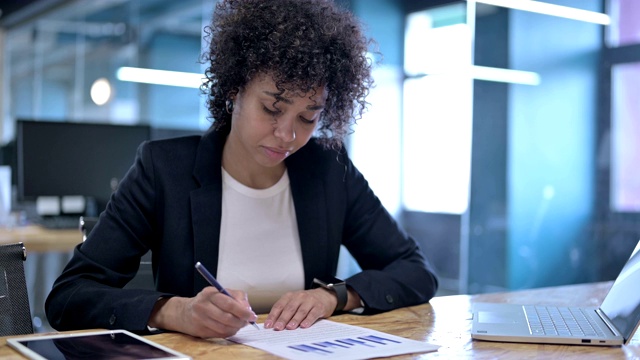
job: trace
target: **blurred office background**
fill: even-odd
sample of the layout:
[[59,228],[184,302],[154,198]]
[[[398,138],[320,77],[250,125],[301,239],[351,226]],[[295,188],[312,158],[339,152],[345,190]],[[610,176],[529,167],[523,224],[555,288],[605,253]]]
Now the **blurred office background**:
[[[343,0],[377,40],[382,59],[372,51],[372,58],[379,62],[374,71],[377,86],[371,91],[369,110],[346,143],[351,155],[389,211],[417,239],[439,272],[443,293],[477,293],[609,280],[614,278],[640,237],[640,127],[640,3],[635,0],[546,0],[538,10],[504,7],[535,1],[361,0]],[[15,155],[16,125],[20,120],[149,126],[151,138],[203,132],[210,124],[198,86],[204,68],[199,59],[203,43],[203,27],[209,20],[215,0],[68,0],[2,1],[0,20],[0,138],[4,149],[2,163],[11,165]],[[358,269],[345,252],[340,271],[344,276]],[[14,194],[13,207],[25,210],[25,200]],[[166,71],[148,75],[145,70]]]

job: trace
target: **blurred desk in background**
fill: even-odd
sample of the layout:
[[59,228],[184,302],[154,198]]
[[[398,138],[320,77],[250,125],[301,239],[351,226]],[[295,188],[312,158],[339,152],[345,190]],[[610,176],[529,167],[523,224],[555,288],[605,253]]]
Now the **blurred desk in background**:
[[82,235],[79,229],[47,229],[34,225],[25,226],[10,228],[4,228],[0,229],[0,244],[23,242],[27,250],[28,255],[35,252],[39,253],[52,252],[71,252],[76,245],[82,242]]

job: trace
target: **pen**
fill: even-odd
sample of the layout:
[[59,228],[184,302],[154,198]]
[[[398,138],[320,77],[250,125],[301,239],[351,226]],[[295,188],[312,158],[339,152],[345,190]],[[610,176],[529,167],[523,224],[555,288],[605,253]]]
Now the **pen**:
[[[213,286],[219,291],[227,296],[232,297],[230,293],[227,292],[222,286],[208,270],[199,262],[195,263],[195,267],[202,276],[206,279],[209,284]],[[255,322],[251,321],[250,324],[254,326],[258,330],[260,329]]]

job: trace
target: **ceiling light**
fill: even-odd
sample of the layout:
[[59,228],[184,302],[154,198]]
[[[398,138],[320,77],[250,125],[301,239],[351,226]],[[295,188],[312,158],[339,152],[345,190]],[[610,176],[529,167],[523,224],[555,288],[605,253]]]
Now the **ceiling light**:
[[106,104],[110,99],[112,94],[112,90],[110,82],[105,78],[100,78],[95,80],[90,89],[90,96],[92,100],[96,105],[101,106]]
[[152,69],[131,67],[120,67],[116,73],[116,79],[123,81],[152,84],[184,87],[195,88],[199,88],[203,84],[204,74],[195,73],[172,71]]
[[535,86],[540,84],[541,80],[539,74],[534,72],[518,70],[499,68],[479,66],[473,66],[471,69],[472,78],[479,80],[510,83]]
[[428,76],[444,76],[465,77],[480,80],[516,84],[536,86],[541,83],[541,78],[539,74],[534,72],[519,70],[480,66],[469,66],[467,67],[448,67],[427,69],[424,73],[419,74],[414,77],[418,78]]
[[610,18],[607,14],[570,7],[558,5],[531,0],[475,0],[476,3],[480,3],[520,10],[561,17],[604,25],[609,25],[611,22]]

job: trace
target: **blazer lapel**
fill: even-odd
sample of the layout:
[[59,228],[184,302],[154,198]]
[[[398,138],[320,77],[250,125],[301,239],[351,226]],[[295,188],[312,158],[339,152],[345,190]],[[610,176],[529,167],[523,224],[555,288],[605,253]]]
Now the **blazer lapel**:
[[[194,238],[194,263],[199,260],[215,276],[217,272],[220,229],[221,219],[222,195],[221,161],[222,151],[226,136],[215,131],[209,131],[203,136],[198,148],[196,162],[193,174],[196,180],[200,183],[201,187],[191,192],[191,201],[192,223]],[[195,293],[209,285],[203,277],[198,274],[194,267],[194,289]]]
[[315,176],[313,168],[314,160],[308,156],[303,156],[307,153],[303,149],[287,160],[288,172],[295,209],[304,267],[305,286],[310,287],[314,276],[321,274],[331,274],[334,270],[328,257],[330,253],[327,231],[326,206],[324,188],[320,176]]

